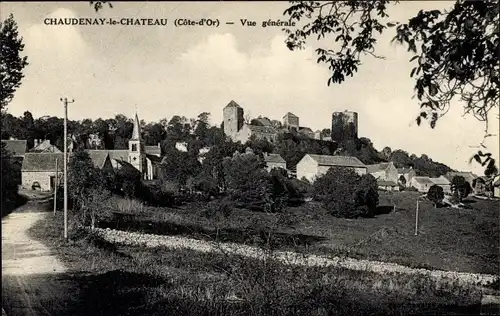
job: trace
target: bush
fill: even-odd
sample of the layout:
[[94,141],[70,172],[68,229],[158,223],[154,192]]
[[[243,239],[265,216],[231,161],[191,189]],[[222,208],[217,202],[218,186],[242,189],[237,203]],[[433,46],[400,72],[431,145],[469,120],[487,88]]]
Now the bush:
[[140,198],[145,202],[152,206],[156,206],[160,207],[171,206],[175,203],[175,194],[171,191],[166,189],[160,184],[154,183],[156,184],[143,184],[142,187],[141,194]]
[[233,211],[233,207],[230,201],[224,200],[215,200],[208,203],[203,213],[205,217],[210,218],[217,217],[215,216],[221,215],[224,217],[229,217]]
[[243,207],[254,210],[270,210],[272,205],[271,196],[272,186],[269,175],[264,168],[264,162],[256,155],[252,153],[246,154],[237,154],[230,158],[223,159],[223,167],[225,174],[229,196],[235,202],[238,207]]
[[331,167],[327,173],[316,180],[313,186],[314,194],[314,198],[321,203],[332,215],[340,217],[352,218],[362,216],[371,216],[378,203],[378,196],[376,179],[370,175],[359,176],[351,168]]
[[432,185],[429,189],[427,194],[427,198],[433,202],[434,206],[435,207],[436,207],[441,203],[444,198],[444,192],[443,188],[437,185]]
[[451,188],[454,193],[457,192],[458,198],[460,202],[465,198],[472,192],[472,188],[469,182],[467,182],[463,176],[454,176],[451,182]]

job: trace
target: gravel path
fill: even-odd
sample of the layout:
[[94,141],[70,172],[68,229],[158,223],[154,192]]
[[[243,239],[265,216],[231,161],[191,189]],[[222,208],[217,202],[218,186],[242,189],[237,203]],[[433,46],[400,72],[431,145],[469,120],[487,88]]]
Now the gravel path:
[[[308,255],[291,252],[280,252],[274,253],[276,259],[286,264],[313,266],[330,266],[361,271],[367,271],[379,273],[396,273],[426,275],[438,281],[447,282],[457,282],[464,285],[486,285],[500,278],[494,275],[467,273],[452,271],[418,269],[392,263],[364,260],[359,260],[350,258],[330,257],[314,255]],[[160,246],[175,249],[184,248],[204,252],[230,252],[234,254],[260,259],[266,255],[261,249],[254,247],[239,244],[223,243],[218,244],[205,241],[181,237],[165,236],[149,234],[144,234],[107,229],[103,229],[95,228],[96,233],[109,242],[120,244],[150,247],[158,247]]]
[[26,212],[20,213],[12,213],[2,219],[2,307],[8,316],[25,315],[23,316],[51,315],[50,311],[64,295],[66,289],[61,281],[55,276],[66,271],[63,264],[52,255],[46,246],[28,237],[27,230],[43,216],[50,215],[46,213]]

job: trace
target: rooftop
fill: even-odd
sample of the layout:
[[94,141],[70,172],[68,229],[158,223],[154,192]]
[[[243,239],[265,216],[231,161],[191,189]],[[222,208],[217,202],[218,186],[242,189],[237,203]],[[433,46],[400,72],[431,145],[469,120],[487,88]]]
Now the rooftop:
[[335,166],[358,167],[362,167],[366,168],[366,167],[360,160],[355,157],[347,156],[334,156],[326,155],[306,154],[309,156],[319,164],[317,165],[326,166]]
[[278,154],[264,154],[264,156],[263,156],[266,163],[286,163],[286,161]]
[[376,164],[366,165],[368,174],[369,173],[373,173],[381,171],[385,171],[391,164],[391,162],[386,162],[388,163],[382,163]]
[[420,176],[418,177],[414,177],[413,180],[421,184],[430,184],[430,185],[434,184],[429,177]]
[[21,156],[25,155],[27,147],[27,141],[25,140],[2,140],[2,143],[5,143],[6,147],[5,147],[8,151],[12,153],[13,156]]

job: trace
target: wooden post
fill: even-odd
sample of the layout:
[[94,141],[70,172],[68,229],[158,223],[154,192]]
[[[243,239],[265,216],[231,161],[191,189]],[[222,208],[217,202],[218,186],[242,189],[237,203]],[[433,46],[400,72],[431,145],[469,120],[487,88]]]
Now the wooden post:
[[57,196],[58,186],[58,158],[56,158],[56,170],[55,185],[54,196],[54,200],[53,204],[54,204],[53,210],[54,216],[56,213]]
[[418,234],[418,226],[419,210],[419,199],[417,199],[416,213],[415,218],[415,236],[419,235]]

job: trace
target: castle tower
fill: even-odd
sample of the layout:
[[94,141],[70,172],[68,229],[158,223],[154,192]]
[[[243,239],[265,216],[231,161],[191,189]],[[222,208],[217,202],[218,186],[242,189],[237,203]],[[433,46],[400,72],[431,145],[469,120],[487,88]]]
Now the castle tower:
[[283,126],[289,129],[295,129],[297,132],[299,129],[299,117],[289,112],[283,117]]
[[343,112],[334,112],[332,115],[332,126],[331,133],[332,139],[340,144],[346,144],[347,142],[356,140],[358,137],[358,115],[356,112],[348,111],[347,110]]
[[144,144],[141,135],[140,123],[136,112],[133,128],[132,138],[129,141],[129,150],[128,157],[129,161],[128,162],[143,174],[146,172],[145,163],[145,155]]
[[232,100],[223,110],[224,130],[225,135],[229,137],[234,140],[236,135],[243,125],[244,123],[244,113],[243,108],[240,107],[236,102]]

